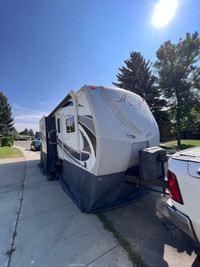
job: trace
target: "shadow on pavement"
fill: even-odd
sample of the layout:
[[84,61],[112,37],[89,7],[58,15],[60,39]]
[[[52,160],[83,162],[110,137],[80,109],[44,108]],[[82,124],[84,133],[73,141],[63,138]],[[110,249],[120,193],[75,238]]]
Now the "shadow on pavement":
[[181,231],[175,226],[172,223],[168,218],[168,214],[166,206],[166,198],[162,197],[157,193],[150,193],[149,195],[139,201],[125,207],[104,213],[114,224],[115,228],[125,237],[131,242],[135,251],[140,254],[145,263],[150,267],[161,266],[170,266],[177,267],[182,266],[187,267],[194,266],[192,267],[200,266],[200,262],[196,259],[197,255],[200,251],[186,234]]

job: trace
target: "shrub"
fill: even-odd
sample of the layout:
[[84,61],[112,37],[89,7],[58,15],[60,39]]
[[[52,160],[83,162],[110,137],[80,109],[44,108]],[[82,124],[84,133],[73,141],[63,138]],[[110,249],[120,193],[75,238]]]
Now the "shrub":
[[9,147],[13,146],[14,142],[14,138],[12,137],[2,137],[2,148],[4,146],[8,146]]
[[14,138],[15,141],[28,141],[30,139],[26,138]]

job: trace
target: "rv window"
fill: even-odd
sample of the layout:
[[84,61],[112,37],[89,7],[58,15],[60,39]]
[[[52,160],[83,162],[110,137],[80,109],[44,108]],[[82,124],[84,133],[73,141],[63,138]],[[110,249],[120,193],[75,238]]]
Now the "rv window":
[[57,119],[57,123],[58,133],[60,133],[60,119]]
[[67,119],[66,120],[66,132],[69,133],[75,132],[75,127],[74,116],[71,117]]

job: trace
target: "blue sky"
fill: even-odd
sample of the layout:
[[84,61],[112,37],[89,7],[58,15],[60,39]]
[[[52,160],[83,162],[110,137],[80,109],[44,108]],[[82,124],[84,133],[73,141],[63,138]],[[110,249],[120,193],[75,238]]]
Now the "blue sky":
[[176,44],[180,37],[185,37],[186,32],[193,33],[196,29],[199,33],[200,19],[200,0],[179,0],[175,15],[168,25],[162,28],[156,27],[152,22],[152,18],[155,7],[160,0],[75,0],[0,0],[0,89],[11,103],[16,129],[21,132],[25,127],[29,129],[38,130],[38,122],[44,114],[48,115],[62,99],[72,90],[77,91],[83,84],[90,84],[110,86],[115,82],[119,67],[124,66],[124,60],[128,59],[131,51],[140,52],[147,60],[150,59],[153,63],[156,59],[156,52],[162,43],[170,39]]

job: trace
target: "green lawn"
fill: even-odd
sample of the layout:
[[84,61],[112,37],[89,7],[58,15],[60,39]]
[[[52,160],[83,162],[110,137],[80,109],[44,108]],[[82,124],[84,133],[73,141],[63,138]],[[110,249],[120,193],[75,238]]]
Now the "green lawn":
[[12,158],[23,157],[23,153],[18,149],[13,147],[0,147],[0,158]]
[[191,140],[187,139],[189,140],[181,140],[181,146],[179,147],[178,148],[176,139],[175,141],[165,142],[167,143],[162,143],[160,146],[165,149],[177,149],[181,150],[193,147],[200,146],[200,140]]

